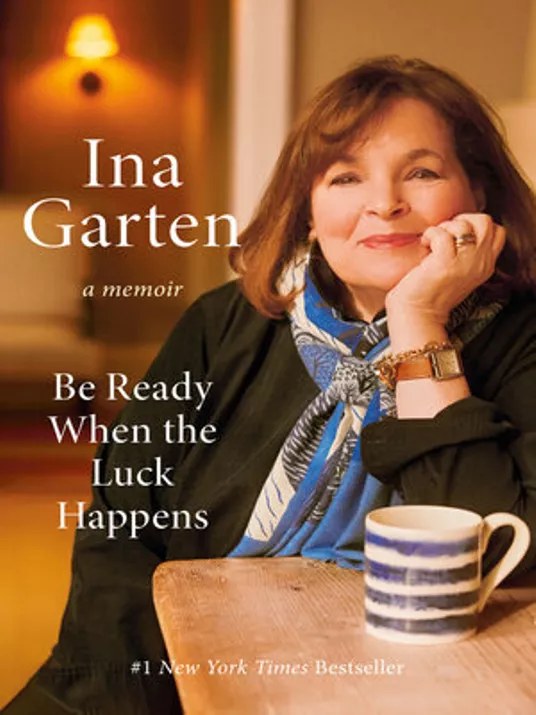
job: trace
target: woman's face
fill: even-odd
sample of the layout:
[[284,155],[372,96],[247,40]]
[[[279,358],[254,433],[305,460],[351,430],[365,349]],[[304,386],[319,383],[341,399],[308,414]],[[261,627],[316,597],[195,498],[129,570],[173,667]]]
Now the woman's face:
[[467,176],[456,155],[449,127],[439,114],[422,100],[405,98],[394,101],[379,122],[364,130],[345,156],[330,166],[327,171],[314,182],[311,197],[312,217],[311,228],[332,271],[346,286],[349,300],[346,309],[369,321],[383,307],[386,294],[427,255],[428,250],[420,244],[420,237],[426,228],[452,218],[458,214],[478,211],[482,196],[475,196]]

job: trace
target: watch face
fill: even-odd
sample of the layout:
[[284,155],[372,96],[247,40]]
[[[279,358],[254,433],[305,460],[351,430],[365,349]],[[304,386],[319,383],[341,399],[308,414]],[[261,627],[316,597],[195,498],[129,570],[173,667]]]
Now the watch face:
[[430,357],[435,378],[440,380],[443,379],[449,379],[463,375],[463,367],[458,352],[454,349],[447,349],[431,353],[430,352]]

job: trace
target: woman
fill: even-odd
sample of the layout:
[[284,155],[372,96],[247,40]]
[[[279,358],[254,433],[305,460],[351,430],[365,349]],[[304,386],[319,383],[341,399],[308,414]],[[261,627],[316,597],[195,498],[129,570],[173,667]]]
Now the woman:
[[[96,487],[92,509],[207,510],[208,529],[159,530],[151,523],[136,541],[121,533],[112,541],[96,530],[77,533],[71,591],[58,645],[50,659],[5,713],[180,713],[172,681],[161,676],[131,675],[132,661],[154,661],[153,674],[165,653],[151,604],[150,579],[156,565],[166,559],[252,555],[302,554],[359,568],[364,515],[370,508],[396,502],[456,505],[483,513],[511,509],[536,530],[536,312],[529,266],[536,234],[534,197],[513,164],[482,100],[453,76],[423,62],[386,58],[364,63],[336,80],[320,93],[292,130],[260,207],[231,260],[242,278],[202,297],[187,311],[148,373],[146,380],[175,382],[186,373],[213,386],[200,408],[188,407],[184,420],[197,425],[216,424],[220,437],[216,444],[168,444],[161,425],[177,418],[177,403],[149,401],[128,404],[120,422],[150,424],[154,435],[152,445],[117,445],[99,450],[109,472],[122,463],[139,469],[158,456],[175,467],[173,487],[147,488]],[[532,567],[536,555],[534,542],[519,570]],[[488,559],[493,560],[504,546],[497,539]]]

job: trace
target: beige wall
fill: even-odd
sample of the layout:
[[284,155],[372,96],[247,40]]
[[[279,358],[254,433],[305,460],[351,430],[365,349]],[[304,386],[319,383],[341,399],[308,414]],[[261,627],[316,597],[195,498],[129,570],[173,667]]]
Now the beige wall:
[[[227,211],[228,133],[228,3],[224,0],[68,0],[7,0],[3,65],[4,97],[2,172],[3,191],[38,198],[55,195],[78,200],[89,210],[113,216],[123,213],[145,213],[153,203],[171,219],[184,211],[199,216]],[[110,343],[143,343],[161,340],[187,304],[203,290],[225,280],[226,250],[148,246],[146,222],[133,229],[134,249],[90,249],[95,283],[164,284],[169,280],[186,285],[183,299],[118,299],[96,302],[98,337]],[[150,168],[152,159],[166,152],[179,157],[182,188],[110,189],[80,189],[87,176],[87,152],[82,138],[103,137],[103,155],[137,152]],[[100,70],[105,82],[103,91],[94,97],[82,94],[76,84],[81,71],[80,62],[63,57],[63,47],[69,23],[78,13],[105,12],[115,28],[121,48],[119,56],[103,62]],[[201,242],[205,236],[205,227],[196,234]]]
[[531,0],[297,0],[296,104],[301,107],[316,89],[360,59],[383,54],[398,54],[405,57],[420,57],[457,72],[494,102],[501,102],[523,96],[524,66],[527,51]]

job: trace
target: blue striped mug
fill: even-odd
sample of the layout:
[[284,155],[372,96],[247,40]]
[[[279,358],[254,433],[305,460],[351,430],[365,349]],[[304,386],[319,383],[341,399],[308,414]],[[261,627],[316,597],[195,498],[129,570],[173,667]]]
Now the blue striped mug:
[[[450,507],[404,505],[374,510],[367,515],[365,526],[365,604],[366,632],[376,637],[392,641],[415,644],[439,644],[468,638],[476,632],[478,615],[492,591],[516,566],[527,551],[530,541],[530,531],[522,520],[510,513],[494,513],[483,518],[474,512]],[[511,526],[514,530],[514,539],[502,558],[486,576],[482,579],[482,559],[493,531],[501,526]]]

